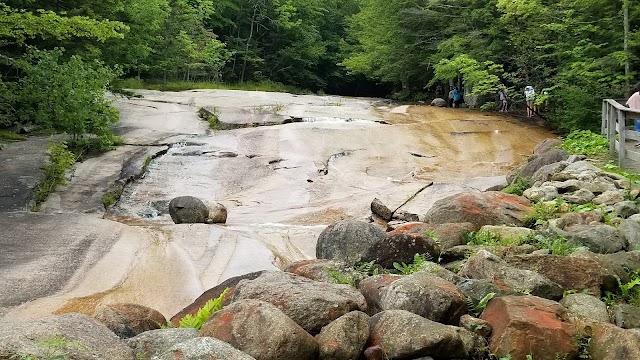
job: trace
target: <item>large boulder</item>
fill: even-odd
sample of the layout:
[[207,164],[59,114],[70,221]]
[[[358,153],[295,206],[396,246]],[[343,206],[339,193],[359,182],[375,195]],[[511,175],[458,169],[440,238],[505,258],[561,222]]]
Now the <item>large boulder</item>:
[[425,222],[430,223],[472,223],[477,229],[485,225],[505,225],[514,224],[518,226],[522,226],[526,215],[533,211],[528,200],[524,197],[498,192],[492,191],[490,192],[466,192],[451,196],[437,201],[425,216]]
[[200,335],[217,338],[250,355],[259,360],[311,360],[316,359],[318,352],[318,343],[312,336],[272,304],[263,301],[248,299],[235,302],[212,315],[210,319],[205,323],[200,331]]
[[575,225],[588,225],[594,223],[599,223],[603,221],[603,216],[601,212],[597,211],[590,211],[586,212],[570,212],[563,215],[556,222],[556,226],[561,229]]
[[136,355],[145,359],[149,359],[160,355],[168,350],[175,345],[179,344],[191,339],[198,337],[198,333],[196,329],[192,328],[167,328],[148,331],[131,338],[126,341],[127,345],[132,348]]
[[319,346],[319,360],[347,360],[358,359],[362,353],[369,337],[369,316],[362,312],[358,311],[353,311],[342,316],[323,328],[319,335],[316,336]]
[[589,344],[589,352],[592,360],[635,360],[640,359],[640,329],[626,330],[611,324],[601,323],[593,329],[593,335]]
[[413,262],[415,254],[426,254],[432,259],[438,259],[440,252],[438,244],[434,238],[424,233],[412,233],[410,234],[397,234],[391,235],[371,245],[362,256],[362,261],[366,262],[375,261],[376,264],[388,269],[392,269],[395,262],[401,263],[402,262],[409,263]]
[[498,356],[510,355],[514,359],[525,359],[528,354],[537,360],[553,360],[566,355],[566,359],[577,359],[578,350],[575,327],[569,321],[565,309],[559,304],[553,301],[532,296],[506,296],[492,299],[481,315],[481,319],[488,321],[492,326],[493,330],[489,345],[491,352]]
[[609,225],[600,224],[598,225],[575,225],[567,227],[564,229],[567,233],[567,237],[569,241],[585,246],[592,252],[604,254],[614,253],[627,248],[627,244],[624,238],[618,229]]
[[206,291],[170,319],[170,322],[177,327],[180,325],[180,320],[187,315],[196,315],[199,309],[203,308],[208,301],[218,298],[227,288],[229,289],[223,299],[223,305],[227,305],[230,304],[237,284],[243,280],[251,280],[255,279],[265,272],[263,271],[258,271],[230,278],[218,285]]
[[325,259],[340,260],[352,265],[360,262],[364,253],[373,245],[386,239],[386,235],[384,231],[371,224],[359,221],[343,221],[328,226],[319,236],[316,247],[316,257],[319,259]]
[[600,296],[600,290],[605,280],[607,273],[597,260],[573,257],[546,255],[531,255],[524,255],[510,256],[505,259],[509,265],[513,266],[520,269],[534,271],[544,276],[562,287],[564,291],[575,290],[579,291],[588,290],[596,296]]
[[389,310],[377,314],[371,318],[370,326],[371,332],[369,343],[369,347],[381,347],[384,359],[413,359],[423,356],[430,356],[436,359],[466,359],[473,352],[475,336],[466,330],[455,326],[445,325],[429,320],[410,312],[403,310]]
[[365,299],[360,292],[349,286],[315,281],[288,273],[276,271],[268,271],[254,280],[242,280],[236,287],[232,301],[234,302],[245,299],[254,299],[268,302],[276,306],[308,332],[316,334],[325,326],[342,315],[355,310],[365,311],[367,307]]
[[255,360],[255,358],[235,348],[226,342],[210,337],[197,337],[175,345],[154,359],[157,360]]
[[562,287],[536,272],[528,270],[521,270],[510,265],[502,259],[484,250],[480,250],[469,259],[458,274],[461,276],[476,279],[486,279],[492,281],[503,290],[521,292],[554,300],[562,299],[563,291]]
[[578,161],[569,165],[563,170],[562,170],[555,179],[560,181],[565,180],[573,179],[592,182],[592,181],[605,174],[604,171],[588,161]]
[[180,196],[182,197],[177,197],[171,200],[169,204],[169,212],[173,222],[177,224],[186,223],[206,223],[209,215],[209,210],[205,204],[199,199],[192,196]]
[[538,170],[544,166],[563,161],[567,160],[571,156],[567,151],[559,149],[550,149],[550,150],[540,153],[533,155],[522,169],[517,175],[530,181],[531,181],[534,175]]
[[163,315],[158,311],[138,304],[118,303],[119,304],[99,305],[92,317],[104,324],[117,335],[121,338],[129,338],[150,330],[158,329],[166,325],[167,321]]
[[466,298],[453,284],[441,278],[423,271],[419,271],[410,275],[402,276],[383,275],[368,278],[361,283],[362,292],[367,300],[370,314],[388,310],[406,310],[433,321],[446,324],[457,325],[461,316],[466,313]]
[[535,146],[533,153],[535,155],[539,155],[551,150],[555,149],[562,144],[562,140],[557,138],[547,138]]
[[[108,359],[113,360],[131,360],[135,358],[131,349],[121,342],[120,338],[102,324],[84,315],[76,314],[65,314],[52,316],[37,320],[22,320],[2,323],[0,327],[0,359],[21,359],[28,355],[32,358],[45,359],[66,354],[67,358],[78,360]],[[59,338],[61,346],[57,348],[51,348],[45,343]]]

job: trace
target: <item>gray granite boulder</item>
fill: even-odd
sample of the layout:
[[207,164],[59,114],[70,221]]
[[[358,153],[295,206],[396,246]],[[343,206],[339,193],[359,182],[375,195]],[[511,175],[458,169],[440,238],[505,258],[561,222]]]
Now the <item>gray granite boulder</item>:
[[319,236],[316,247],[316,258],[321,259],[340,260],[352,265],[360,262],[364,253],[373,245],[386,239],[386,235],[384,231],[371,224],[359,221],[343,221],[328,226]]

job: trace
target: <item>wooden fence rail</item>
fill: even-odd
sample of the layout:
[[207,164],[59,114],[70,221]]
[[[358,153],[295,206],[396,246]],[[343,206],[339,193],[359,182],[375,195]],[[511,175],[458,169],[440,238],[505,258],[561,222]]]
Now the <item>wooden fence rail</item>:
[[[627,140],[634,140],[640,142],[640,132],[634,131],[634,119],[640,119],[640,110],[636,110],[625,107],[615,100],[611,99],[604,99],[602,107],[602,125],[601,130],[602,134],[606,135],[609,142],[609,147],[611,155],[617,158],[618,164],[621,168],[627,159],[640,163],[640,149],[634,148],[633,145],[627,145]],[[628,121],[632,126],[626,125]]]

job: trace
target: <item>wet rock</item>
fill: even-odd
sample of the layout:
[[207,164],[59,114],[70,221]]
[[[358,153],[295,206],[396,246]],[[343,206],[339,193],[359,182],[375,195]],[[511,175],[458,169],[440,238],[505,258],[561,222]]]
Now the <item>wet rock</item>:
[[358,311],[353,311],[342,316],[323,328],[319,335],[316,336],[319,346],[319,360],[347,360],[358,359],[362,353],[369,336],[369,316],[362,312]]
[[18,358],[22,355],[31,355],[35,357],[45,359],[51,357],[51,349],[47,346],[43,346],[43,342],[58,338],[66,340],[67,346],[62,349],[68,358],[78,360],[108,359],[113,360],[132,360],[134,355],[131,349],[127,346],[110,330],[102,324],[84,315],[76,314],[66,314],[62,315],[52,316],[37,320],[24,320],[4,322],[0,329],[0,359]]
[[517,226],[522,226],[526,215],[532,211],[530,203],[526,198],[500,192],[487,192],[481,193],[467,192],[451,196],[437,201],[425,216],[425,222],[442,224],[455,222],[460,223],[472,223],[477,229],[484,225],[503,225],[514,224]]
[[525,239],[534,235],[534,231],[528,228],[521,227],[507,226],[503,226],[485,225],[477,232],[480,234],[485,234],[491,236],[497,236],[501,239],[510,239],[514,240]]
[[209,223],[222,224],[226,223],[227,219],[227,215],[228,213],[227,208],[223,205],[217,202],[211,202],[208,207],[209,211],[208,220]]
[[148,331],[127,340],[126,343],[133,350],[136,355],[142,358],[147,359],[160,355],[168,350],[173,346],[194,338],[198,337],[198,333],[196,329],[190,328],[168,328]]
[[566,161],[560,161],[562,162],[557,162],[549,165],[545,165],[538,169],[532,176],[531,181],[534,183],[540,182],[541,183],[546,182],[551,180],[553,175],[565,169],[570,163]]
[[562,161],[567,160],[570,154],[564,150],[556,149],[550,149],[550,150],[540,153],[533,155],[529,160],[523,168],[518,175],[530,181],[532,180],[534,174],[541,168],[546,165],[548,165]]
[[333,278],[329,275],[333,272],[347,272],[351,269],[343,262],[330,260],[315,259],[313,260],[304,260],[296,262],[288,266],[284,271],[290,273],[307,278],[312,280],[326,282],[333,282]]
[[570,294],[563,298],[560,303],[566,308],[569,317],[573,319],[574,323],[581,321],[591,324],[604,322],[609,323],[611,322],[607,311],[607,306],[597,297],[588,294],[580,293]]
[[626,329],[640,328],[640,308],[632,305],[626,304],[619,304],[615,310],[615,323],[618,327]]
[[255,299],[268,302],[280,308],[284,313],[310,333],[317,334],[321,328],[341,316],[351,311],[358,310],[365,311],[367,307],[364,297],[355,289],[349,286],[315,281],[299,276],[277,271],[267,271],[254,280],[243,280],[236,287],[233,297],[233,302],[245,299]]
[[255,360],[254,358],[223,341],[210,337],[197,337],[175,345],[159,356],[154,360]]
[[615,213],[619,215],[619,216],[623,218],[627,218],[637,213],[638,213],[638,206],[632,201],[626,200],[628,201],[617,202],[619,203],[614,204]]
[[604,282],[606,275],[606,271],[596,260],[562,256],[546,255],[519,255],[507,257],[505,260],[510,265],[520,269],[534,271],[544,276],[555,283],[561,286],[564,291],[573,290],[581,291],[588,290],[596,296],[600,296],[600,289]]
[[580,189],[570,194],[566,194],[562,196],[562,199],[573,204],[583,205],[591,202],[596,196],[590,191],[586,189]]
[[593,199],[593,203],[597,205],[612,205],[616,203],[624,201],[624,193],[618,189],[613,191],[607,191]]
[[[213,337],[228,343],[234,347],[260,360],[311,360],[316,358],[318,353],[318,344],[315,339],[302,328],[272,304],[257,300],[247,299],[237,301],[217,312],[205,323],[200,331],[200,335]],[[268,328],[262,325],[268,324]]]
[[532,355],[534,359],[551,360],[555,359],[557,354],[562,358],[573,359],[577,358],[578,350],[575,338],[576,328],[567,321],[566,311],[559,303],[533,296],[506,296],[491,300],[483,312],[481,318],[489,322],[494,329],[489,344],[490,351],[498,356],[510,355],[515,359],[524,359],[528,355]]
[[544,201],[548,201],[557,199],[559,197],[559,193],[557,188],[553,186],[543,186],[539,187],[532,187],[527,189],[523,192],[523,196],[528,199],[535,202]]
[[411,234],[397,234],[391,235],[372,244],[363,254],[362,261],[367,262],[373,261],[384,268],[392,269],[395,262],[401,263],[402,262],[409,263],[413,262],[415,254],[426,254],[432,259],[437,259],[440,254],[439,246],[434,239],[424,233],[413,233]]
[[580,213],[576,212],[572,212],[562,215],[560,219],[556,222],[556,226],[562,229],[570,226],[577,225],[588,225],[594,223],[599,223],[603,221],[603,216],[601,212],[597,211],[590,211],[588,212],[582,212]]
[[389,236],[400,234],[425,234],[434,235],[441,251],[445,250],[458,245],[462,245],[466,243],[465,236],[466,233],[476,230],[475,226],[470,223],[452,223],[436,224],[414,223],[409,223],[395,229],[394,231],[388,233]]
[[452,283],[423,271],[419,271],[407,276],[394,276],[386,275],[370,277],[362,282],[361,290],[368,302],[370,315],[381,311],[390,310],[406,310],[431,320],[442,323],[455,325],[459,324],[459,319],[466,311],[466,298]]
[[482,337],[488,339],[492,332],[492,328],[491,324],[487,321],[464,314],[460,319],[460,327],[461,327]]
[[382,350],[384,359],[412,359],[422,356],[431,356],[437,359],[466,359],[474,348],[464,341],[463,337],[471,336],[466,330],[453,326],[445,325],[429,320],[410,312],[402,310],[389,310],[377,314],[371,318],[371,335],[369,341],[369,346],[379,346]]
[[209,214],[209,210],[201,200],[191,196],[183,196],[172,199],[169,205],[169,212],[172,219],[176,224],[187,223],[205,223]]
[[316,257],[319,259],[325,259],[340,260],[352,265],[356,264],[361,261],[363,254],[373,245],[386,239],[386,235],[384,231],[371,224],[359,221],[342,221],[327,227],[319,236],[316,247]]
[[537,155],[542,154],[548,151],[552,150],[556,148],[562,144],[562,140],[555,138],[547,138],[535,146],[534,151],[533,149],[533,154]]
[[187,306],[171,318],[171,322],[174,326],[178,327],[181,319],[187,315],[194,315],[210,300],[218,298],[228,287],[229,289],[223,300],[223,305],[227,305],[230,304],[237,284],[242,280],[251,280],[255,279],[264,273],[264,271],[259,271],[230,278],[218,285],[206,291],[202,294],[189,305]]
[[372,213],[378,216],[384,220],[388,221],[392,219],[393,214],[392,210],[387,207],[382,201],[375,197],[371,204],[371,209]]
[[621,233],[613,226],[601,224],[603,225],[574,225],[564,229],[568,232],[568,240],[586,247],[593,252],[605,254],[610,253],[614,253],[624,249],[627,247],[625,240]]
[[640,331],[636,329],[628,330],[622,329],[614,325],[602,323],[594,328],[593,335],[589,344],[589,353],[592,360],[635,360],[640,359]]
[[561,299],[563,294],[563,289],[557,284],[545,277],[535,272],[527,270],[522,270],[511,266],[503,260],[485,250],[481,250],[468,260],[458,275],[475,279],[487,279],[492,281],[503,290],[521,292],[549,299]]
[[150,330],[159,329],[168,322],[161,313],[153,309],[137,304],[117,303],[119,304],[99,305],[93,315],[93,317],[105,325],[117,335],[121,338],[129,338]]
[[447,101],[441,98],[435,98],[431,103],[430,105],[432,106],[443,107],[448,107],[448,105]]

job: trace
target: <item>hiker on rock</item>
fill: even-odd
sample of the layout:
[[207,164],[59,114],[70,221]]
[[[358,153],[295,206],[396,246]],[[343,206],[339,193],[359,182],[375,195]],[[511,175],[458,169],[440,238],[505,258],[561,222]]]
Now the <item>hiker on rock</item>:
[[527,117],[533,117],[535,113],[534,109],[535,93],[535,89],[531,86],[526,86],[525,89],[524,93],[526,102],[527,110]]

